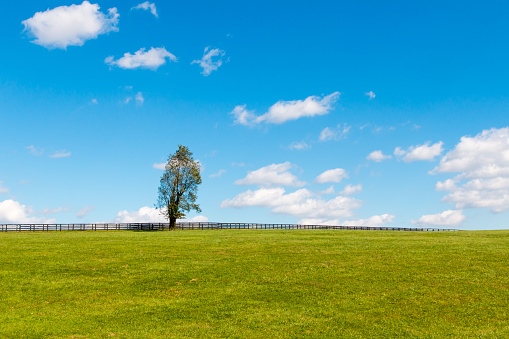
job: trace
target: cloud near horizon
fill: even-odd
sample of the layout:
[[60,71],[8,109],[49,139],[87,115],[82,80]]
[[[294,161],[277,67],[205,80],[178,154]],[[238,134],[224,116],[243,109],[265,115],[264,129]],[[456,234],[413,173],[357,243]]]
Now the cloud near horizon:
[[463,136],[458,144],[441,159],[439,165],[429,173],[434,174],[459,173],[454,177],[437,183],[435,189],[439,191],[446,191],[450,192],[441,201],[454,204],[456,209],[473,208],[486,208],[495,213],[509,211],[509,127],[504,128],[485,130],[475,136]]
[[[112,222],[117,223],[166,223],[169,221],[160,214],[160,210],[152,207],[145,206],[136,211],[131,211],[123,210],[118,212],[117,217],[112,220]],[[189,219],[179,219],[178,222],[207,222],[208,218],[204,216],[200,215]]]
[[0,201],[0,223],[55,223],[56,219],[53,218],[49,219],[45,217],[38,217],[32,216],[35,214],[33,208],[29,207],[11,199],[7,199],[9,200]]
[[233,182],[237,185],[253,185],[268,186],[275,185],[292,186],[296,187],[305,185],[305,182],[300,182],[296,176],[288,171],[295,166],[288,162],[280,164],[273,164],[266,166],[254,171],[248,171],[248,173],[244,179],[240,179]]
[[441,213],[430,215],[424,215],[417,220],[411,220],[411,223],[416,225],[423,226],[459,226],[467,218],[463,214],[463,210],[448,210]]
[[239,194],[233,198],[224,200],[219,207],[224,208],[262,207],[271,208],[272,213],[289,215],[304,218],[319,218],[335,219],[353,216],[353,211],[361,207],[362,201],[349,197],[337,196],[329,200],[325,200],[320,198],[313,198],[313,193],[306,189],[300,189],[291,193],[287,193],[283,187],[267,188],[262,187],[254,191],[250,190]]

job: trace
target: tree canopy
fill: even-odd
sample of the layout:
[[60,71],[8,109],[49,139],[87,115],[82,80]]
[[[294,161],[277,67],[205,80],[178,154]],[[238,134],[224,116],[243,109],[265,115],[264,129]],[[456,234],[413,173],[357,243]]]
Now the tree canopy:
[[156,206],[164,217],[169,220],[170,225],[170,229],[174,229],[176,224],[176,220],[185,217],[185,213],[194,210],[201,213],[200,206],[196,203],[198,186],[202,181],[200,173],[200,164],[193,159],[192,152],[185,146],[179,145],[177,150],[174,154],[170,154],[163,174],[160,181],[158,201]]

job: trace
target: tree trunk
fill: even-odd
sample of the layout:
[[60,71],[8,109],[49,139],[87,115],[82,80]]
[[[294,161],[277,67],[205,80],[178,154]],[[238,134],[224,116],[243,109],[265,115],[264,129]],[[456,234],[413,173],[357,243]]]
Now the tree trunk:
[[170,223],[169,228],[170,230],[174,230],[176,225],[176,218],[174,217],[170,217]]

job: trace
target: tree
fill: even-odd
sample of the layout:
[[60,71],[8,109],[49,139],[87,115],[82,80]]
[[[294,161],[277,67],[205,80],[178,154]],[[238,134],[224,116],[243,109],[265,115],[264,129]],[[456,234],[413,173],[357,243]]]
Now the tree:
[[185,146],[179,145],[177,150],[174,154],[170,154],[163,174],[160,181],[158,201],[156,206],[164,217],[169,220],[170,225],[170,229],[174,229],[176,224],[176,220],[185,217],[184,212],[188,212],[191,210],[202,211],[196,203],[198,186],[202,182],[200,172],[200,163],[193,160],[192,152]]

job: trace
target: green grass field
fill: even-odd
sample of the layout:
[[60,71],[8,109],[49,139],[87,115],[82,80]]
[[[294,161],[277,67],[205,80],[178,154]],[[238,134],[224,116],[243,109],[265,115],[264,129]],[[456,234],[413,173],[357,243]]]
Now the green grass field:
[[370,338],[416,337],[509,338],[509,231],[424,233],[414,232],[297,230],[210,230],[212,231],[97,232],[0,233],[0,338],[170,338],[174,337],[257,338],[337,338],[341,337]]

